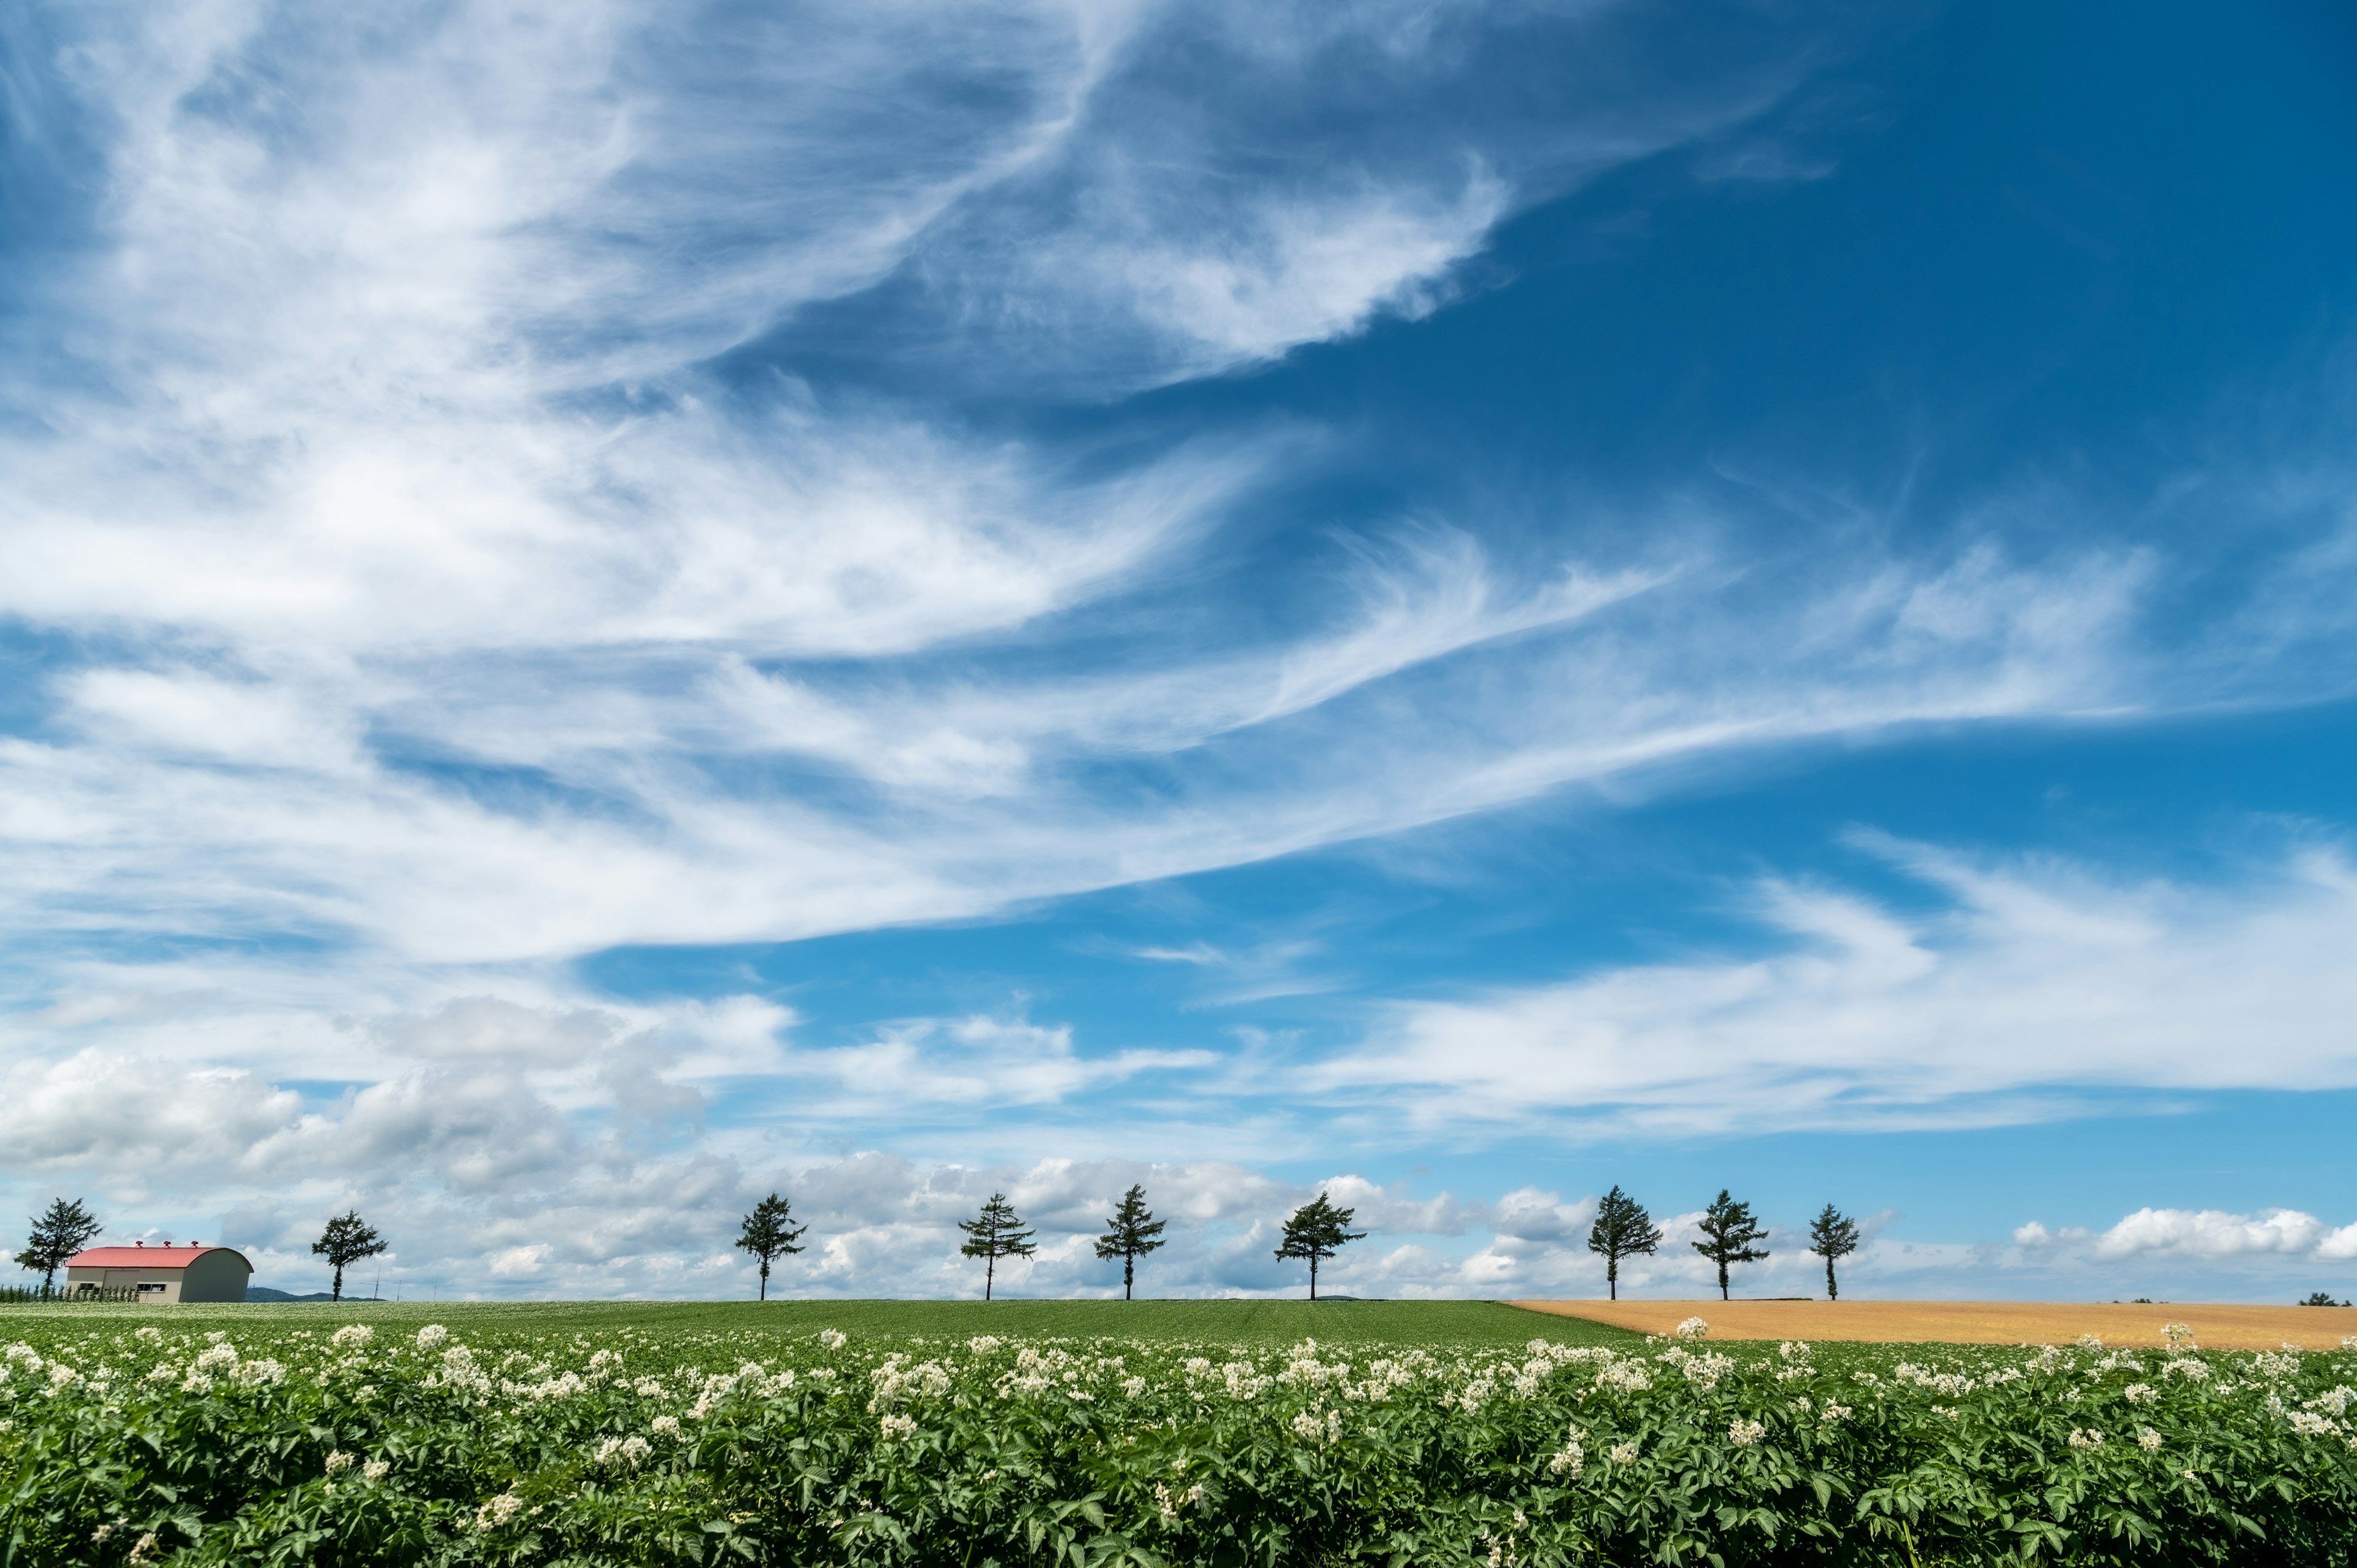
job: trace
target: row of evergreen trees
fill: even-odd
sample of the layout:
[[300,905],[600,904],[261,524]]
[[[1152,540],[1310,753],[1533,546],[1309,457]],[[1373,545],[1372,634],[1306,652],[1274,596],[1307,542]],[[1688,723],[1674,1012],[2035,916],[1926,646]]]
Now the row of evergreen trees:
[[[1628,1257],[1654,1254],[1664,1236],[1646,1209],[1616,1185],[1601,1201],[1587,1246],[1605,1258],[1609,1291],[1616,1301],[1619,1262]],[[1770,1256],[1755,1244],[1768,1236],[1748,1204],[1735,1200],[1723,1188],[1697,1224],[1704,1239],[1690,1244],[1716,1264],[1723,1300],[1729,1296],[1729,1267]],[[1324,1193],[1286,1218],[1275,1257],[1308,1262],[1310,1299],[1316,1300],[1318,1265],[1365,1233],[1349,1230],[1355,1210],[1334,1206]],[[967,1237],[959,1252],[985,1262],[985,1301],[992,1298],[997,1261],[1035,1255],[1035,1230],[1027,1228],[1004,1193],[994,1192],[974,1219],[957,1222]],[[1165,1225],[1146,1205],[1143,1186],[1131,1187],[1094,1242],[1097,1258],[1122,1261],[1125,1300],[1133,1297],[1136,1261],[1162,1246]],[[747,1216],[737,1245],[759,1261],[761,1300],[775,1260],[803,1251],[798,1243],[807,1228],[791,1224],[790,1203],[773,1191]],[[1810,1251],[1824,1261],[1829,1299],[1838,1298],[1835,1261],[1857,1250],[1860,1239],[1857,1224],[1829,1203],[1812,1224]]]
[[[1349,1242],[1367,1234],[1348,1230],[1355,1210],[1333,1206],[1326,1193],[1287,1217],[1275,1256],[1308,1262],[1310,1297],[1316,1300],[1318,1266]],[[960,1254],[985,1262],[985,1300],[992,1299],[996,1262],[1008,1258],[1028,1258],[1037,1252],[1036,1230],[1027,1229],[1004,1192],[994,1192],[974,1219],[957,1222],[967,1236]],[[1136,1260],[1166,1245],[1162,1234],[1168,1222],[1157,1219],[1146,1203],[1144,1187],[1135,1184],[1125,1195],[1094,1245],[1098,1259],[1122,1261],[1125,1300],[1133,1298]],[[737,1245],[759,1262],[762,1300],[773,1262],[803,1250],[798,1242],[808,1228],[792,1224],[790,1202],[772,1191],[745,1218]]]
[[[1755,1244],[1768,1236],[1749,1204],[1732,1199],[1728,1189],[1722,1188],[1696,1225],[1704,1239],[1690,1243],[1697,1252],[1715,1263],[1723,1300],[1729,1297],[1729,1267],[1765,1259],[1771,1254]],[[1654,1253],[1664,1236],[1645,1208],[1615,1186],[1600,1201],[1587,1243],[1588,1250],[1605,1257],[1609,1298],[1617,1300],[1617,1268],[1623,1258]],[[1828,1202],[1811,1225],[1809,1251],[1824,1259],[1829,1299],[1838,1300],[1835,1261],[1857,1250],[1861,1239],[1857,1223]]]
[[[1655,1253],[1664,1236],[1646,1209],[1616,1185],[1601,1200],[1587,1247],[1605,1258],[1609,1295],[1617,1301],[1618,1269],[1622,1259]],[[1355,1210],[1334,1206],[1323,1192],[1286,1219],[1275,1257],[1308,1262],[1310,1299],[1316,1300],[1318,1265],[1366,1233],[1350,1230]],[[1749,1207],[1722,1188],[1697,1225],[1703,1239],[1690,1244],[1716,1264],[1723,1300],[1729,1294],[1729,1268],[1770,1256],[1756,1244],[1769,1234]],[[33,1221],[29,1246],[14,1259],[23,1268],[44,1273],[47,1294],[57,1269],[99,1234],[102,1226],[80,1200],[59,1199]],[[1004,1193],[993,1193],[974,1219],[958,1222],[967,1237],[959,1252],[985,1261],[986,1301],[993,1295],[996,1262],[1036,1254],[1035,1230],[1027,1228]],[[1163,1246],[1166,1224],[1147,1208],[1142,1186],[1131,1187],[1094,1242],[1097,1258],[1122,1262],[1125,1300],[1133,1297],[1136,1261]],[[762,1300],[774,1261],[803,1251],[799,1243],[807,1228],[792,1223],[790,1203],[773,1191],[745,1218],[737,1245],[758,1260]],[[311,1251],[328,1259],[334,1270],[334,1296],[338,1300],[348,1265],[387,1251],[387,1242],[353,1211],[331,1219]],[[1824,1261],[1829,1299],[1838,1298],[1835,1262],[1858,1248],[1858,1225],[1829,1203],[1811,1225],[1811,1251]]]

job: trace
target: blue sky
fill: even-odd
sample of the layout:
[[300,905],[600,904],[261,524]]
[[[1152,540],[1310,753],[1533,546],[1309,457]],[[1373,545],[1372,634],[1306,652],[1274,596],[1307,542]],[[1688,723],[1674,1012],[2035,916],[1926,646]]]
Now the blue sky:
[[[1116,1290],[1086,1238],[1133,1180],[1176,1220],[1148,1288],[1184,1294],[1292,1289],[1268,1251],[1284,1209],[1330,1187],[1374,1232],[1336,1266],[1357,1294],[1590,1294],[1601,1271],[1580,1245],[1597,1193],[1620,1183],[1677,1228],[1726,1186],[1779,1229],[1756,1294],[1810,1288],[1797,1230],[1829,1199],[1868,1220],[1854,1294],[2276,1300],[2357,1289],[2357,1184],[2341,1150],[2357,1098],[2357,617],[2350,424],[2357,398],[2357,25],[2341,6],[1678,6],[1622,4],[479,5],[460,1],[337,17],[267,5],[12,7],[0,17],[0,660],[2,1202],[88,1194],[118,1234],[230,1240],[300,1290],[321,1216],[356,1204],[394,1238],[385,1284],[414,1294],[719,1294],[748,1286],[733,1219],[774,1187],[813,1225],[784,1288],[828,1295],[971,1293],[952,1222],[1003,1187],[1047,1242],[1017,1293]],[[1697,1294],[1701,1262],[1668,1253],[1633,1273],[1641,1294]]]

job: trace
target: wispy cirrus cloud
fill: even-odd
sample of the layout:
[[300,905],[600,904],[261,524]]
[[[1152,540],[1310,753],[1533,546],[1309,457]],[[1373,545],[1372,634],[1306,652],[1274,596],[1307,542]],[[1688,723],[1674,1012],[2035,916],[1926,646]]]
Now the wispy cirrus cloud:
[[[93,640],[46,666],[46,710],[0,746],[16,922],[337,941],[433,962],[554,961],[623,942],[762,940],[986,912],[1017,900],[1241,863],[1763,746],[1930,722],[2134,708],[2145,558],[2094,549],[2029,564],[1994,545],[1794,572],[1674,531],[1642,561],[1567,550],[1531,572],[1448,519],[1340,542],[1254,618],[1203,616],[1181,590],[1232,509],[1317,438],[1293,429],[1161,444],[1115,464],[965,425],[930,403],[707,371],[712,355],[895,278],[938,304],[925,339],[997,371],[1009,335],[1103,371],[1143,340],[1132,381],[1229,365],[1347,331],[1439,281],[1512,205],[1757,113],[1823,52],[1803,36],[1691,72],[1619,32],[1618,9],[1076,10],[1014,5],[942,24],[864,6],[658,14],[623,6],[396,8],[358,31],[230,7],[48,16],[95,140],[88,256],[22,285],[77,374],[17,381],[8,395],[41,414],[8,433],[6,613]],[[1590,45],[1591,82],[1531,74],[1530,49],[1568,27]],[[864,351],[890,358],[889,324],[868,319]]]
[[1674,1131],[1953,1124],[2063,1113],[2079,1090],[2342,1087],[2357,1083],[2357,1058],[2339,1023],[2357,999],[2329,956],[2357,932],[2357,878],[2333,849],[2299,852],[2262,879],[2231,890],[2107,880],[2088,868],[2049,860],[1988,860],[1861,833],[1858,843],[1944,895],[1943,906],[1912,913],[1842,887],[1770,880],[1755,888],[1752,908],[1773,945],[1766,954],[1634,966],[1482,995],[1395,1004],[1367,1044],[1320,1069],[1329,1093],[1414,1088],[1417,1117],[1433,1127],[1584,1119],[1598,1125]]
[[[59,66],[46,110],[83,134],[24,145],[89,161],[63,186],[103,194],[43,217],[79,245],[15,274],[35,351],[12,381],[1,614],[95,640],[46,666],[47,710],[0,750],[18,918],[69,928],[290,934],[448,961],[560,957],[624,941],[771,938],[981,911],[1017,898],[1254,856],[1425,811],[1244,809],[1239,831],[1205,832],[1224,808],[1189,800],[1142,837],[1074,784],[1075,769],[1279,724],[1423,665],[1589,617],[1652,579],[1613,567],[1523,589],[1445,527],[1361,557],[1298,636],[1114,647],[1114,677],[1019,675],[985,660],[906,662],[980,638],[1021,638],[1035,671],[1053,617],[1157,585],[1297,436],[1168,443],[1113,467],[965,427],[922,404],[770,379],[753,390],[708,374],[711,357],[897,276],[955,307],[923,334],[1003,371],[1009,337],[1067,354],[1130,385],[1279,353],[1419,298],[1516,203],[1757,111],[1803,69],[1799,39],[1657,97],[1629,91],[1625,67],[1677,77],[1610,20],[1473,5],[1437,12],[1003,5],[951,18],[863,6],[663,11],[609,5],[394,7],[359,28],[235,6],[30,14],[27,37]],[[1533,27],[1592,31],[1597,91],[1501,97],[1480,81]],[[1082,834],[1013,875],[970,847],[1060,812]],[[1355,146],[1270,178],[1270,149]],[[1390,86],[1364,99],[1343,64],[1380,64]],[[1446,128],[1447,149],[1398,129],[1403,115]],[[1231,103],[1162,113],[1221,81]]]

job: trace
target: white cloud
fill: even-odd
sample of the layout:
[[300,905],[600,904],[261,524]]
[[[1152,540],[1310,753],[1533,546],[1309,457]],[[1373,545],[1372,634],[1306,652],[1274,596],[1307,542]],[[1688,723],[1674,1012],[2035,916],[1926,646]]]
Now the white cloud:
[[2330,1231],[2317,1216],[2291,1208],[2269,1208],[2254,1215],[2209,1209],[2196,1210],[2147,1207],[2125,1217],[2102,1233],[2075,1226],[2054,1230],[2033,1219],[2012,1232],[2016,1244],[2034,1251],[2057,1251],[2103,1263],[2153,1258],[2177,1258],[2209,1261],[2266,1256],[2305,1257],[2333,1261],[2357,1257],[2357,1225]]
[[[696,369],[715,353],[892,275],[960,301],[955,320],[1066,346],[1141,337],[1132,380],[1268,356],[1419,305],[1513,204],[1757,112],[1811,54],[1796,45],[1707,81],[1635,58],[1609,11],[1581,21],[1593,91],[1551,82],[1544,115],[1480,82],[1561,19],[1523,8],[1065,7],[1011,4],[942,18],[867,5],[819,6],[787,24],[722,9],[691,18],[614,5],[393,8],[357,31],[281,28],[259,10],[141,8],[60,16],[76,91],[109,129],[91,263],[33,283],[73,372],[9,384],[42,414],[9,435],[5,609],[103,650],[54,670],[45,728],[0,740],[0,834],[15,870],[0,914],[14,928],[297,939],[414,964],[556,960],[622,943],[768,940],[983,913],[1017,900],[1237,864],[1756,746],[1917,722],[2111,707],[2147,562],[2092,554],[2030,569],[1986,548],[1798,585],[1697,547],[1705,518],[1644,563],[1502,563],[1445,521],[1341,546],[1313,593],[1262,627],[1163,623],[1135,607],[1204,566],[1189,553],[1255,484],[1326,440],[1299,431],[1074,458],[890,403],[780,382],[749,394]],[[1171,770],[1154,791],[1101,790],[1103,775],[1148,757]],[[1261,179],[1270,146],[1356,147]],[[1373,61],[1389,87],[1374,101],[1344,87]]]
[[1772,880],[1760,886],[1755,908],[1776,949],[1766,956],[1633,966],[1554,984],[1396,1006],[1364,1048],[1327,1062],[1318,1077],[1330,1094],[1415,1085],[1422,1122],[1531,1123],[1584,1116],[1650,1127],[1850,1126],[1979,1121],[1995,1100],[2005,1117],[2036,1116],[2041,1095],[2060,1106],[2072,1088],[2328,1087],[2357,1083],[2357,1058],[2341,1023],[2357,1004],[2357,983],[2333,957],[2357,938],[2357,880],[2336,852],[2302,853],[2246,885],[2226,890],[2104,880],[2091,869],[2047,860],[1983,861],[1863,834],[1858,842],[1947,895],[1946,908],[1908,913],[1842,890]]
[[2233,1256],[2247,1253],[2301,1253],[2312,1249],[2323,1230],[2316,1217],[2291,1209],[2269,1209],[2255,1217],[2212,1210],[2194,1211],[2146,1208],[2124,1218],[2093,1242],[2095,1257],[2107,1260],[2157,1252],[2177,1252],[2200,1257]]
[[[1245,215],[1220,249],[1206,248],[1195,235],[1148,232],[1108,256],[1095,233],[1085,242],[1098,278],[1110,294],[1131,300],[1144,323],[1182,349],[1184,368],[1195,374],[1270,356],[1295,345],[1350,335],[1381,311],[1411,317],[1426,314],[1435,302],[1435,281],[1482,246],[1491,229],[1510,208],[1512,193],[1503,182],[1476,166],[1451,190],[1409,194],[1381,188],[1332,192],[1317,207],[1272,203]],[[1043,274],[1074,258],[1051,247],[1039,260]]]
[[[11,484],[0,610],[93,639],[52,670],[47,727],[0,741],[0,834],[17,870],[0,918],[20,927],[296,938],[440,962],[564,957],[623,942],[769,940],[985,911],[1014,899],[1222,865],[1503,800],[1689,743],[1658,736],[1515,765],[1479,743],[1357,800],[1381,756],[1269,800],[1178,797],[1151,822],[1107,811],[1073,780],[1093,764],[1276,732],[1405,674],[1587,620],[1663,579],[1658,571],[1550,569],[1529,591],[1445,526],[1345,564],[1349,592],[1291,618],[1299,637],[1136,638],[1092,675],[905,660],[1153,587],[1303,434],[1075,458],[893,403],[775,381],[752,392],[704,373],[711,356],[896,274],[1053,355],[1077,344],[1127,383],[1257,358],[1416,308],[1513,204],[1754,113],[1810,56],[1797,42],[1653,100],[1624,95],[1635,48],[1581,22],[1599,93],[1548,90],[1549,113],[1504,113],[1476,69],[1555,18],[1506,9],[993,5],[957,15],[823,5],[785,22],[725,7],[679,13],[612,4],[393,5],[358,29],[232,5],[58,11],[65,93],[96,132],[88,254],[20,282],[52,336],[5,391],[27,416],[0,444]],[[1373,50],[1390,88],[1312,112]],[[1272,146],[1362,147],[1256,178]],[[813,767],[884,795],[801,788]]]
[[84,1052],[54,1063],[21,1058],[8,1064],[0,1098],[0,1130],[19,1172],[119,1165],[118,1177],[138,1191],[195,1173],[223,1177],[242,1165],[259,1144],[296,1121],[300,1098],[242,1070],[212,1068],[159,1070],[150,1062]]
[[1591,1197],[1568,1205],[1562,1202],[1558,1194],[1524,1187],[1504,1195],[1494,1207],[1492,1223],[1501,1237],[1544,1242],[1584,1243],[1597,1213],[1597,1200]]
[[1071,1028],[976,1015],[952,1019],[920,1019],[885,1026],[872,1041],[841,1047],[797,1049],[781,1065],[785,1071],[823,1080],[833,1087],[822,1104],[804,1112],[813,1119],[908,1122],[923,1117],[928,1110],[952,1110],[962,1121],[988,1107],[1049,1105],[1145,1074],[1209,1067],[1214,1059],[1205,1051],[1129,1049],[1093,1058],[1076,1052]]

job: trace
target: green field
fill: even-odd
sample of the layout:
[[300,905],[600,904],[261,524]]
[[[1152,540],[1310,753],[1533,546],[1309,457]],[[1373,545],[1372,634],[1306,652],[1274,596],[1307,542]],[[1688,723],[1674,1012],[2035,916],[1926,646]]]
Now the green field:
[[390,1330],[433,1322],[480,1334],[605,1333],[628,1328],[643,1334],[705,1333],[807,1336],[833,1327],[864,1339],[966,1338],[974,1336],[1111,1337],[1162,1342],[1276,1347],[1308,1338],[1337,1345],[1381,1342],[1405,1346],[1516,1348],[1535,1337],[1577,1346],[1641,1344],[1643,1337],[1623,1330],[1484,1302],[1200,1300],[964,1302],[856,1300],[692,1303],[648,1302],[255,1304],[231,1305],[0,1307],[0,1337],[13,1325],[40,1321],[59,1324],[235,1327],[263,1334],[366,1321]]
[[0,1567],[634,1568],[638,1565],[1146,1568],[1672,1565],[2283,1563],[2347,1568],[2357,1545],[2357,1352],[2242,1354],[2072,1347],[1803,1346],[1664,1340],[1484,1303],[1011,1301],[0,1307]]

